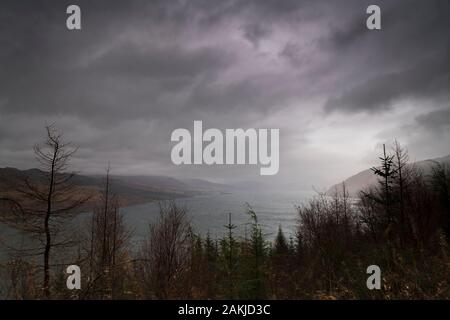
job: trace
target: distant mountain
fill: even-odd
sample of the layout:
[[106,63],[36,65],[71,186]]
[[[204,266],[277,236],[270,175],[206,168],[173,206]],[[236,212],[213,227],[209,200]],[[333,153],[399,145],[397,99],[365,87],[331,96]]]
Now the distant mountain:
[[121,184],[128,185],[126,186],[152,191],[160,191],[180,193],[193,190],[189,190],[189,186],[181,181],[171,177],[161,176],[121,176],[116,175],[112,176],[112,180],[113,179]]
[[206,191],[225,192],[230,191],[232,187],[228,185],[211,182],[206,180],[198,179],[183,179],[182,181],[186,184],[188,185],[189,189],[200,191]]
[[[354,196],[358,194],[361,190],[377,183],[378,178],[371,169],[367,169],[356,174],[350,177],[339,183],[334,185],[328,189],[327,194],[331,195],[337,190],[342,192],[342,183],[344,182],[347,190],[350,196]],[[414,166],[419,169],[425,174],[431,173],[433,163],[437,162],[450,165],[450,155],[444,157],[420,161],[410,164],[410,166]]]
[[130,186],[142,189],[156,191],[166,191],[178,193],[185,193],[190,194],[194,193],[215,192],[223,192],[229,190],[231,186],[211,182],[206,180],[198,179],[177,179],[172,177],[162,176],[147,176],[113,176],[114,179]]
[[[110,181],[111,191],[119,197],[124,205],[126,205],[193,196],[201,193],[223,191],[227,188],[227,186],[214,183],[205,180],[195,179],[189,179],[181,180],[164,176],[111,176]],[[45,181],[45,173],[38,169],[21,170],[14,168],[0,168],[0,194],[13,193],[16,186],[28,178],[34,184],[39,185]],[[98,197],[104,185],[105,177],[100,175],[90,176],[76,174],[72,180],[78,192],[93,195],[93,202]]]

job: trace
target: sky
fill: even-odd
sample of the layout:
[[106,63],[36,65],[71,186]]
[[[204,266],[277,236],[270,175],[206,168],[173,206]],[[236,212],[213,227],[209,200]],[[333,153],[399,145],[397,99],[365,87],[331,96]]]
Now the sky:
[[[44,125],[54,123],[66,139],[80,148],[72,160],[73,169],[83,173],[102,173],[109,161],[114,174],[139,174],[202,178],[225,183],[252,181],[276,188],[325,188],[377,163],[382,144],[397,140],[408,148],[412,161],[450,155],[450,2],[446,0],[363,1],[261,0],[57,1],[1,1],[0,5],[0,167],[32,168],[37,166],[31,149],[45,137]],[[259,176],[259,166],[175,165],[171,162],[171,132],[179,127],[193,130],[193,120],[203,120],[203,128],[280,128],[280,170],[276,176]],[[75,3],[81,7],[81,30],[69,31],[66,27],[66,7]],[[368,30],[366,9],[371,3],[381,7],[381,30]]]

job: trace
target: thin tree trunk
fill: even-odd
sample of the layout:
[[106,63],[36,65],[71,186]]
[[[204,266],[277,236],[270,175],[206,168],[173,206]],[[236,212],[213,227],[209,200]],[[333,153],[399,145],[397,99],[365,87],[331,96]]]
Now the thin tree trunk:
[[[384,178],[385,198],[385,206],[386,214],[388,218],[388,222],[390,223],[392,222],[391,215],[389,208],[390,204],[389,183],[389,173],[390,175],[389,169],[387,161],[384,165]],[[386,155],[386,149],[384,143],[383,146],[383,150],[384,156],[385,162],[387,158]]]
[[52,199],[54,183],[56,157],[58,152],[58,146],[56,146],[54,151],[53,156],[50,174],[50,182],[48,195],[47,200],[47,209],[45,218],[44,223],[44,229],[46,237],[46,240],[44,252],[44,295],[46,299],[50,299],[50,264],[49,266],[51,243],[51,237],[50,228],[49,224],[52,207]]
[[106,183],[105,196],[104,210],[103,233],[102,255],[102,260],[103,264],[105,264],[106,256],[106,250],[107,224],[108,203],[109,201],[109,171],[108,171],[106,179]]
[[113,239],[112,258],[112,266],[111,270],[112,274],[112,281],[111,285],[112,297],[113,299],[115,295],[115,268],[116,256],[116,252],[117,224],[117,208],[115,208],[114,211],[114,218],[113,235]]
[[94,236],[95,218],[95,213],[93,213],[92,216],[91,232],[90,247],[89,266],[89,281],[92,281],[93,277],[93,266],[94,248]]

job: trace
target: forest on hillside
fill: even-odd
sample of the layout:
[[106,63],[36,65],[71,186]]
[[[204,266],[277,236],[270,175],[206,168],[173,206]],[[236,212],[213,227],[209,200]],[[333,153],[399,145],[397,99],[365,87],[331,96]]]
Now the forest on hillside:
[[[89,195],[77,193],[71,181],[70,160],[77,148],[63,141],[63,136],[51,125],[44,143],[35,147],[34,152],[46,176],[46,182],[38,185],[24,179],[23,183],[13,186],[15,196],[0,195],[0,222],[30,238],[29,246],[8,247],[9,257],[0,263],[0,296],[5,299],[446,299],[450,298],[450,172],[446,165],[435,163],[430,175],[409,164],[407,151],[397,142],[384,149],[379,166],[371,168],[379,183],[359,192],[357,199],[349,196],[344,184],[332,194],[320,194],[296,208],[298,216],[295,237],[285,237],[281,226],[274,241],[269,240],[263,232],[256,212],[248,205],[247,213],[249,221],[248,233],[240,237],[236,233],[232,215],[224,229],[224,236],[219,239],[197,235],[187,216],[196,214],[171,202],[161,203],[159,220],[150,225],[145,241],[137,247],[130,241],[131,231],[127,229],[121,214],[119,197],[112,192],[108,169],[105,175],[102,195],[96,199],[92,209],[92,219],[78,230],[69,230],[65,227],[79,212],[78,208],[89,200]],[[65,269],[69,265],[79,265],[82,272],[81,290],[67,290]],[[380,290],[368,290],[366,268],[371,265],[380,266],[382,283]]]

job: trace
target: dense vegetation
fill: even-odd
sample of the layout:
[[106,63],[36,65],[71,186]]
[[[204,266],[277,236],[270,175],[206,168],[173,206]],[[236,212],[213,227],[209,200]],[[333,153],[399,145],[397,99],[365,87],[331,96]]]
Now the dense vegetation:
[[[150,226],[146,241],[137,248],[130,243],[130,234],[122,220],[119,201],[110,191],[109,170],[106,175],[103,195],[93,210],[92,220],[76,234],[64,234],[64,222],[83,200],[71,195],[67,180],[59,180],[61,172],[49,166],[49,186],[40,188],[25,184],[22,191],[28,201],[2,198],[2,221],[33,238],[39,244],[31,251],[17,249],[1,267],[2,295],[11,299],[284,299],[409,299],[450,298],[450,252],[448,247],[450,239],[450,174],[446,166],[436,162],[431,174],[425,174],[409,163],[407,153],[395,142],[390,155],[385,151],[373,172],[379,177],[379,184],[361,191],[357,199],[349,197],[344,185],[332,195],[320,194],[298,208],[298,222],[296,235],[287,239],[280,228],[274,241],[269,241],[263,233],[257,215],[250,206],[247,210],[250,227],[244,236],[238,236],[231,216],[221,239],[197,235],[190,224],[186,210],[171,203],[161,204],[159,221]],[[82,271],[82,289],[70,291],[66,287],[64,269],[69,264],[78,264]],[[368,290],[366,267],[374,264],[380,266],[382,273],[382,290]],[[52,165],[57,159],[64,159],[64,165],[58,169],[65,169],[72,150],[46,153],[38,149]],[[47,142],[50,152],[63,146],[53,131],[49,129]]]

